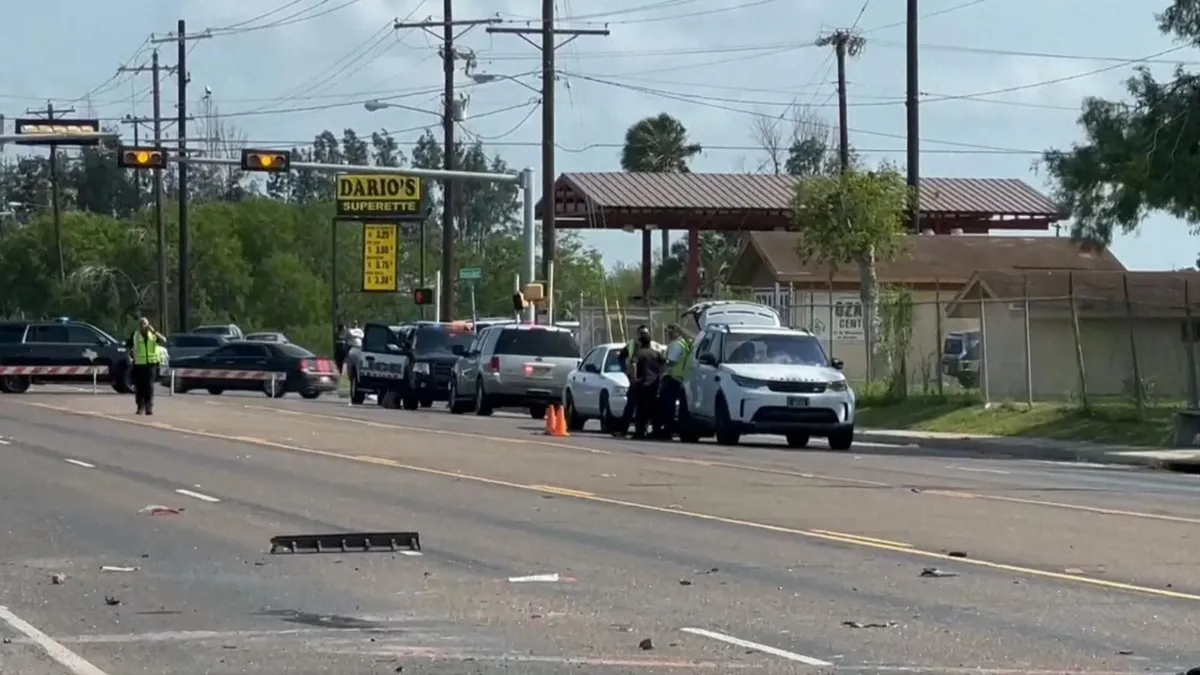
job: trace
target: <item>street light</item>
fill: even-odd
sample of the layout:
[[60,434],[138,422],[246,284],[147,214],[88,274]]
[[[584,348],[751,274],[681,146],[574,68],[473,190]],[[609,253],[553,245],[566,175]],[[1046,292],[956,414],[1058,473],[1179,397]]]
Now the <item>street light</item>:
[[415,107],[394,103],[386,102],[378,100],[365,101],[363,105],[368,112],[373,112],[388,108],[394,108],[412,111],[440,117],[440,113]]
[[503,74],[485,73],[472,73],[471,78],[475,83],[480,85],[495,82],[499,80],[507,80],[515,83],[539,95],[540,96],[542,92],[538,89],[527,84],[516,77]]

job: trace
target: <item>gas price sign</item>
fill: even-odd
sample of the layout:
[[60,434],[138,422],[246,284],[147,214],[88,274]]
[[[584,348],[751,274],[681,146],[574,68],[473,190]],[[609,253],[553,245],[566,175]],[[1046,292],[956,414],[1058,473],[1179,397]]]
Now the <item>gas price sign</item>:
[[398,226],[394,223],[365,223],[363,227],[363,291],[377,293],[396,293],[399,289],[399,253]]

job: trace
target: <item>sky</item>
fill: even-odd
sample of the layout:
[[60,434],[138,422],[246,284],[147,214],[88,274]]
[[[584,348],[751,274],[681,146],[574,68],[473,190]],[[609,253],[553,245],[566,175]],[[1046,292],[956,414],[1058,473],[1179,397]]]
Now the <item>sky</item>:
[[[254,148],[308,143],[323,129],[388,130],[408,149],[425,128],[438,127],[442,80],[439,38],[419,28],[392,29],[393,21],[441,20],[442,2],[432,0],[53,0],[6,6],[0,28],[0,112],[10,119],[49,102],[115,122],[126,115],[150,116],[150,75],[117,72],[118,67],[149,65],[152,36],[165,37],[185,18],[189,34],[211,29],[211,38],[188,41],[189,111],[197,117],[188,133],[203,136],[207,111],[241,132]],[[609,28],[609,36],[581,36],[558,50],[557,172],[619,170],[620,144],[628,125],[665,111],[683,122],[691,139],[706,149],[692,164],[693,172],[761,171],[766,158],[753,133],[755,119],[786,120],[797,103],[836,123],[835,75],[831,50],[813,43],[835,29],[854,29],[866,40],[865,51],[847,64],[850,140],[867,160],[904,163],[905,2],[893,0],[556,0],[561,28]],[[1045,192],[1051,187],[1035,165],[1042,149],[1068,147],[1082,138],[1076,120],[1084,96],[1122,97],[1124,80],[1140,62],[1165,78],[1177,62],[1145,59],[1175,46],[1156,30],[1154,14],[1168,5],[1164,0],[921,0],[922,174],[931,177],[1021,178]],[[489,34],[479,25],[460,36],[457,81],[466,104],[459,134],[482,142],[514,168],[540,166],[539,53],[517,35]],[[1200,248],[1185,223],[1155,214],[1135,234],[1118,236],[1112,250],[1131,269],[1193,268]],[[453,0],[455,20],[499,18],[507,26],[533,26],[540,20],[540,0]],[[640,260],[640,237],[619,232],[585,233],[610,264]],[[1190,47],[1162,57],[1197,66],[1200,58]],[[164,80],[164,115],[175,114],[175,84]],[[159,45],[164,65],[176,64],[176,44]],[[370,113],[362,104],[374,98],[393,105]],[[477,85],[465,70],[499,76]],[[122,124],[127,143],[133,128]]]

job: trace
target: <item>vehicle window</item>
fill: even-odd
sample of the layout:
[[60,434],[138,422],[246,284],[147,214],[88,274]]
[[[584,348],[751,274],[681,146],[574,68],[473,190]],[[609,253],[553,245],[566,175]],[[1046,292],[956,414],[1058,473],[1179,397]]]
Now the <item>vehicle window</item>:
[[417,328],[412,335],[413,349],[421,352],[436,351],[451,351],[454,346],[460,346],[467,348],[474,340],[474,333],[458,330],[452,330],[448,327],[438,327],[430,326]]
[[963,352],[963,339],[956,337],[955,337],[945,339],[943,347],[943,353],[947,355],[953,355],[957,356]]
[[4,324],[0,326],[0,344],[16,344],[21,343],[25,333],[26,326],[23,324]]
[[225,326],[202,326],[195,329],[192,333],[201,334],[206,334],[227,335],[231,333],[231,330]]
[[365,328],[362,349],[371,352],[381,352],[385,350],[388,343],[394,338],[391,330],[385,326],[379,325],[369,325]]
[[53,325],[38,325],[30,326],[27,338],[27,342],[34,343],[68,343],[68,332],[66,325],[55,324]]
[[606,357],[605,364],[602,370],[606,373],[619,373],[624,372],[623,364],[621,362],[620,355],[621,349],[616,349],[608,350]]
[[218,357],[259,358],[265,358],[268,354],[266,346],[257,344],[239,343],[234,343],[226,345],[220,349],[211,353],[211,356]]
[[780,334],[740,334],[734,333],[727,336],[724,362],[731,364],[769,364],[827,366],[828,360],[819,342],[815,337],[804,335]]
[[98,333],[86,326],[78,325],[66,325],[67,333],[67,340],[70,344],[87,345],[91,345],[104,344],[105,342]]
[[497,341],[495,354],[550,357],[555,358],[578,358],[579,348],[573,336],[568,332],[548,330],[515,330],[511,329],[502,331]]
[[308,350],[293,344],[279,344],[272,346],[276,354],[287,358],[310,359],[317,356]]
[[168,337],[168,347],[189,348],[198,348],[209,347],[214,348],[221,345],[223,341],[219,336],[178,335]]
[[713,345],[713,334],[706,332],[696,346],[695,351],[696,355],[698,356],[705,353],[711,353],[711,348]]

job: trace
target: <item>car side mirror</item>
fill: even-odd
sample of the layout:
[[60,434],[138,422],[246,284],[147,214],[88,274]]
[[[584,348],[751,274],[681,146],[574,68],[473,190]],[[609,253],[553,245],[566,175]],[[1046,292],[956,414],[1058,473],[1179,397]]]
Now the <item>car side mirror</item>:
[[697,358],[697,362],[708,366],[717,366],[717,361],[716,356],[710,353],[706,353],[698,356]]
[[843,360],[837,358],[833,358],[830,363],[833,368],[839,370],[843,370],[845,365]]
[[583,371],[590,373],[599,374],[600,370],[598,366],[594,364],[588,364],[583,367]]
[[451,352],[455,355],[460,357],[464,356],[468,353],[466,348],[461,345],[453,345],[451,348]]

